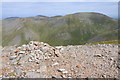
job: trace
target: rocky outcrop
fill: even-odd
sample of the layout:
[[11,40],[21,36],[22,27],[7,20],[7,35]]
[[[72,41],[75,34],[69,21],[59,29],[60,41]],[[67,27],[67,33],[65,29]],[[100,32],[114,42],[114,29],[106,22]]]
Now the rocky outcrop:
[[3,46],[1,55],[2,63],[2,68],[0,74],[2,77],[7,78],[5,77],[14,78],[22,77],[25,78],[118,78],[118,73],[119,65],[117,61],[118,59],[118,45],[111,44],[107,44],[89,45],[82,45],[74,46],[70,45],[66,46],[50,46],[49,44],[41,42],[34,41],[30,41],[30,43],[26,45],[23,45],[19,47],[17,46],[12,46],[4,47]]

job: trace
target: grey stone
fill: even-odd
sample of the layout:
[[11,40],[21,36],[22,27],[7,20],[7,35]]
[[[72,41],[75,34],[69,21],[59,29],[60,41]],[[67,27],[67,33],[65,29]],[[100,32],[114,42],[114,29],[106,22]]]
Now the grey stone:
[[43,65],[45,66],[40,66],[39,69],[42,73],[43,72],[47,71],[47,66]]
[[60,54],[59,50],[55,50],[55,54]]
[[63,78],[67,78],[64,74],[60,76]]
[[95,54],[94,57],[102,57],[102,55],[100,54]]
[[54,66],[59,65],[59,63],[57,62],[51,65]]
[[25,54],[25,51],[21,51],[17,54]]
[[61,72],[65,71],[65,69],[58,69],[59,72]]
[[67,74],[69,72],[67,71],[62,71],[63,74]]
[[17,56],[10,56],[10,58],[8,59],[12,60],[17,58]]
[[30,58],[27,60],[30,62],[34,61]]
[[35,72],[26,72],[26,76],[29,78],[43,78],[44,76],[42,74]]

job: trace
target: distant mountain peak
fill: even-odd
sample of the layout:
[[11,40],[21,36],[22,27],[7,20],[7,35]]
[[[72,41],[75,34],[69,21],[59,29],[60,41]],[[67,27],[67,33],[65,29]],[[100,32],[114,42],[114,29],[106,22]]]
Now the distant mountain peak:
[[9,17],[7,18],[4,19],[12,19],[21,18],[19,17]]
[[40,15],[35,16],[38,17],[47,17],[49,16]]

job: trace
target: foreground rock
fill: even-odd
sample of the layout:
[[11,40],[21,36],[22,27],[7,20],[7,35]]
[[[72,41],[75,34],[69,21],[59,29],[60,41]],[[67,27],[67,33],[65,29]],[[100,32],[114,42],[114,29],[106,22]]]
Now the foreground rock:
[[53,47],[49,45],[46,43],[34,41],[31,41],[29,44],[20,46],[21,47],[11,46],[2,48],[1,58],[2,60],[2,71],[0,74],[1,76],[5,78],[7,77],[11,78],[15,77],[32,78],[118,78],[118,73],[119,65],[117,61],[118,61],[118,45],[109,44],[97,45],[87,45],[69,46],[59,46]]

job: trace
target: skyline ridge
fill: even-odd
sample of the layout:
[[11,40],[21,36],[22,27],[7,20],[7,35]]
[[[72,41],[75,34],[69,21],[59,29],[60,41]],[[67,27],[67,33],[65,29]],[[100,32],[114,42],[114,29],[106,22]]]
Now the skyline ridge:
[[2,19],[2,20],[6,19],[15,18],[23,18],[36,17],[46,17],[50,18],[60,16],[61,17],[74,14],[85,13],[95,13],[100,14],[106,16],[107,16],[114,19],[118,19],[118,17],[116,18],[111,17],[102,13],[94,12],[78,12],[69,14],[63,15],[61,15],[49,16],[42,15],[30,16],[25,17],[13,16]]
[[102,3],[94,2],[61,2],[63,3],[55,2],[50,2],[52,3],[48,2],[5,2],[4,4],[3,2],[2,9],[2,13],[0,13],[2,16],[0,17],[1,19],[4,18],[2,19],[9,17],[26,17],[39,15],[50,16],[62,15],[63,16],[69,14],[71,14],[79,12],[95,12],[104,14],[113,18],[117,18],[118,16],[118,3],[116,2],[100,2]]

